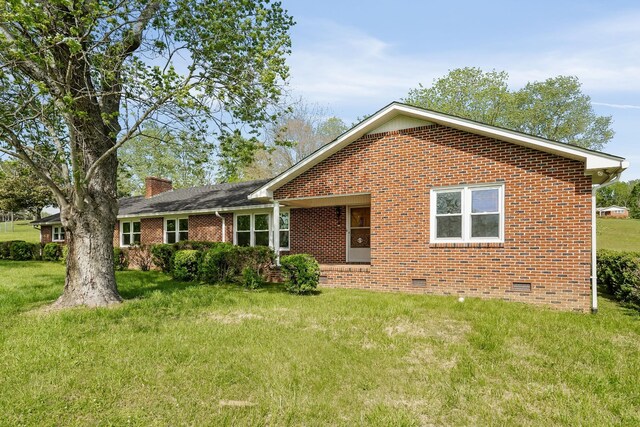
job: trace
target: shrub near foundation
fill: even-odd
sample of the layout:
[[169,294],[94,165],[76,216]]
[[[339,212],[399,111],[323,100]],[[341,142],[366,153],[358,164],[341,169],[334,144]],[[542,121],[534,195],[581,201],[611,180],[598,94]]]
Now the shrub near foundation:
[[200,269],[201,279],[209,283],[222,283],[231,281],[235,273],[236,265],[238,257],[237,254],[237,247],[229,243],[218,243],[204,253]]
[[114,247],[114,268],[118,271],[122,271],[127,269],[129,265],[129,257],[128,250],[125,248]]
[[170,244],[156,244],[151,246],[151,252],[153,263],[165,273],[171,273],[173,268],[173,258],[175,254],[176,250],[174,246]]
[[281,257],[280,263],[283,274],[285,278],[285,287],[290,293],[301,294],[313,292],[318,286],[320,275],[320,270],[319,265],[315,258],[307,254],[295,254]]
[[10,254],[10,258],[16,261],[32,260],[36,255],[34,252],[34,245],[30,243],[23,241],[12,241],[9,248]]
[[597,275],[599,284],[605,288],[608,293],[614,296],[619,300],[625,302],[640,305],[640,253],[636,252],[630,252],[603,250],[599,250],[597,254]]
[[173,261],[173,270],[172,274],[175,279],[185,281],[193,281],[198,279],[200,272],[199,272],[202,253],[196,250],[181,250],[176,252]]
[[62,256],[62,245],[56,243],[50,242],[45,245],[43,249],[43,260],[48,261],[59,261]]

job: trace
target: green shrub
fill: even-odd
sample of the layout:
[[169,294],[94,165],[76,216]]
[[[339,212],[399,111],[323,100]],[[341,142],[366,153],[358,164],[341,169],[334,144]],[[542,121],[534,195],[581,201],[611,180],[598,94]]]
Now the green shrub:
[[199,276],[199,269],[202,253],[196,250],[180,250],[175,253],[173,264],[173,269],[172,273],[174,278],[178,280],[189,281],[196,280]]
[[238,282],[245,285],[247,281],[245,274],[246,269],[252,270],[252,274],[259,276],[261,284],[265,282],[270,268],[275,259],[275,253],[270,248],[262,246],[250,247],[245,247],[235,246],[229,243],[216,243],[204,255],[201,267],[201,278],[206,281],[211,283],[230,282]]
[[614,296],[621,301],[640,305],[640,253],[636,252],[630,252],[603,250],[599,250],[597,254],[597,272],[598,282],[609,294]]
[[130,247],[128,251],[129,259],[130,263],[142,271],[149,271],[153,265],[153,260],[151,252],[148,246],[144,245]]
[[231,281],[235,273],[237,253],[237,247],[229,243],[217,243],[204,253],[200,269],[200,275],[203,280],[210,283],[218,283]]
[[67,260],[69,251],[69,249],[68,245],[63,245],[62,250],[61,260],[60,260],[62,264],[66,265]]
[[258,271],[253,268],[249,267],[245,267],[242,272],[242,284],[245,288],[252,289],[256,289],[264,285],[265,281],[262,275]]
[[119,271],[127,270],[129,262],[128,250],[124,248],[114,247],[114,268]]
[[151,252],[153,263],[165,273],[171,273],[173,269],[173,258],[175,254],[176,250],[174,246],[170,244],[156,244],[151,246]]
[[239,253],[239,263],[240,261],[239,271],[243,271],[247,267],[252,269],[260,275],[266,280],[266,277],[271,267],[275,261],[275,253],[271,248],[264,246],[255,246],[253,247],[238,247]]
[[176,251],[181,250],[194,250],[205,251],[217,245],[220,242],[202,241],[196,241],[186,240],[177,242],[173,245]]
[[280,261],[282,272],[285,278],[285,287],[289,292],[299,294],[308,293],[314,291],[318,286],[320,275],[320,270],[318,262],[311,255],[305,254],[282,256]]
[[24,241],[13,241],[10,245],[10,258],[17,261],[31,260],[34,259],[34,251],[33,253],[34,245]]
[[46,261],[57,261],[61,259],[62,253],[62,245],[55,243],[51,242],[46,244],[43,249],[43,254],[42,258]]
[[33,259],[36,260],[42,260],[43,258],[43,252],[44,246],[40,243],[31,243],[32,247]]
[[11,259],[11,255],[10,250],[11,244],[15,241],[2,241],[4,242],[0,242],[0,259]]

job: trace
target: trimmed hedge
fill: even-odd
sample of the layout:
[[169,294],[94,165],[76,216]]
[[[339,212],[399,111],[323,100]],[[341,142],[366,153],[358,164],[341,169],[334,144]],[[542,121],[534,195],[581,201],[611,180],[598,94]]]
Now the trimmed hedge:
[[153,263],[165,273],[171,273],[173,269],[173,258],[177,249],[173,245],[169,244],[156,244],[151,246],[151,252]]
[[285,287],[290,293],[300,294],[309,293],[315,291],[319,283],[320,273],[319,264],[313,256],[306,254],[295,254],[281,257],[280,263],[282,272],[285,278]]
[[204,253],[200,269],[200,276],[202,280],[211,283],[220,283],[232,281],[233,277],[236,273],[237,253],[237,247],[229,243],[217,243]]
[[42,258],[46,261],[59,261],[62,256],[62,245],[55,243],[51,242],[46,244],[43,249],[43,254]]
[[14,260],[19,261],[31,260],[39,256],[39,250],[36,256],[34,252],[34,244],[23,241],[12,241],[9,247],[10,253],[10,258]]
[[597,253],[597,272],[598,282],[600,286],[604,287],[607,293],[624,302],[635,304],[640,306],[640,252],[629,252],[605,250],[599,250]]
[[10,251],[10,247],[13,242],[14,241],[2,241],[4,242],[0,242],[0,259],[11,259]]
[[175,279],[186,281],[195,281],[199,276],[200,263],[202,256],[202,252],[191,249],[187,250],[180,250],[176,252],[173,261],[174,268],[172,274]]

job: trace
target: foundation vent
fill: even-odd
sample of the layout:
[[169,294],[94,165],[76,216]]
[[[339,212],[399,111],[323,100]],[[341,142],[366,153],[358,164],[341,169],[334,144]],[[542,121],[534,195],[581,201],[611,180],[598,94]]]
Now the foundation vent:
[[514,291],[521,292],[531,292],[532,286],[531,288],[531,283],[521,282],[513,282],[512,286],[512,290]]
[[325,275],[321,275],[319,278],[319,283],[328,283],[328,277]]
[[412,279],[411,284],[413,285],[411,286],[421,287],[425,287],[426,285],[426,279]]

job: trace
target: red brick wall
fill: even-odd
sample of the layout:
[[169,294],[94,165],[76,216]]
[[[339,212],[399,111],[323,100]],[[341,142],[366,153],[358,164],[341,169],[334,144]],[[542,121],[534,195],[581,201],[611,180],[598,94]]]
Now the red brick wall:
[[120,222],[121,221],[117,220],[115,226],[113,236],[113,246],[115,247],[119,247],[120,245],[120,234],[119,236],[120,231],[119,230]]
[[[339,207],[341,215],[337,216],[336,207],[320,207],[322,208],[298,209],[290,209],[290,253],[312,253],[320,263],[346,263],[346,207]],[[285,254],[289,252],[281,252]]]
[[189,216],[189,240],[204,241],[221,241],[222,232],[221,227],[222,223],[221,219],[212,214],[208,214],[206,215],[193,215]]
[[149,245],[154,244],[163,243],[164,221],[163,217],[155,218],[145,218],[141,219],[141,237],[140,235],[142,245]]
[[[222,220],[214,214],[208,214],[204,215],[193,215],[189,216],[189,239],[197,241],[211,241],[218,242],[222,241]],[[233,242],[233,214],[220,214],[225,220],[226,238],[226,242]]]
[[[369,285],[374,289],[487,297],[551,305],[566,309],[588,310],[590,300],[590,283],[591,181],[585,175],[582,163],[508,143],[437,125],[365,136],[298,177],[275,192],[275,199],[371,192],[372,254]],[[469,244],[447,245],[429,243],[429,190],[434,186],[505,182],[505,243],[488,245]],[[296,242],[292,229],[292,253],[303,248],[322,259],[343,259],[344,248],[337,244],[330,255],[319,244]],[[511,291],[513,281],[532,283],[532,292],[524,293]],[[317,225],[314,232],[308,234],[315,242],[326,229]],[[411,279],[425,279],[425,286],[414,286]]]
[[42,225],[40,229],[40,242],[44,244],[52,242],[52,226],[48,225]]

